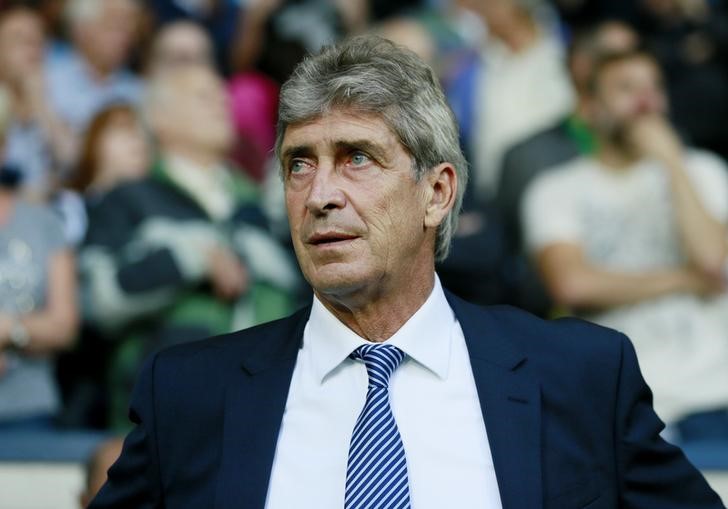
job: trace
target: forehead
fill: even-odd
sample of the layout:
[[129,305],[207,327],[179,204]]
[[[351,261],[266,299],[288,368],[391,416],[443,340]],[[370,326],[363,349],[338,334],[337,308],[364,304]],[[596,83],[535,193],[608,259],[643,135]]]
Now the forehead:
[[393,149],[399,146],[403,148],[396,135],[381,115],[344,109],[334,109],[310,120],[290,125],[285,130],[281,145],[283,151],[292,146],[322,147],[328,145],[335,145],[342,142],[348,142],[360,140],[379,145],[383,148]]
[[603,85],[607,85],[626,82],[638,82],[643,83],[647,82],[655,84],[659,83],[661,75],[660,71],[656,63],[651,58],[641,56],[621,61],[615,62],[608,65],[602,70],[599,81]]

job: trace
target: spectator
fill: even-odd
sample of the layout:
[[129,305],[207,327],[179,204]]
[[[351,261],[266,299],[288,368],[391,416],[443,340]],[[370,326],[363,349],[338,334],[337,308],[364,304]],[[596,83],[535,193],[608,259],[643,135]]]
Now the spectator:
[[[83,199],[81,210],[85,218],[95,217],[106,195],[118,186],[130,181],[145,177],[151,167],[152,149],[137,113],[131,105],[118,104],[102,110],[91,122],[81,145],[80,159],[70,185]],[[89,323],[84,323],[77,347],[71,352],[65,353],[58,358],[57,375],[64,399],[64,410],[61,421],[65,427],[104,428],[108,417],[107,402],[107,375],[112,352],[111,343],[103,340],[104,334]]]
[[488,29],[488,38],[481,52],[472,105],[474,124],[469,141],[474,183],[478,198],[482,201],[490,200],[496,192],[504,152],[514,144],[547,127],[569,113],[573,106],[573,94],[563,61],[563,51],[553,22],[541,2],[518,0],[493,0],[486,2],[470,0],[461,0],[461,4],[479,15]]
[[211,57],[216,67],[228,73],[231,53],[241,12],[241,6],[250,3],[237,0],[150,0],[148,3],[158,26],[163,27],[171,23],[188,21],[202,28],[212,38],[213,44]]
[[97,203],[110,191],[126,181],[140,179],[146,175],[151,166],[151,146],[137,113],[133,106],[125,104],[117,104],[101,110],[90,123],[81,146],[79,161],[70,184],[71,188],[84,195],[91,204]]
[[580,154],[590,155],[595,148],[594,138],[586,122],[589,82],[595,63],[605,54],[633,49],[639,44],[638,36],[630,27],[620,22],[606,21],[593,28],[577,33],[572,42],[569,53],[569,67],[573,85],[577,93],[576,107],[573,112],[555,124],[516,144],[505,153],[497,196],[498,209],[502,218],[506,247],[508,255],[507,285],[510,289],[508,300],[537,314],[544,315],[551,309],[551,303],[523,253],[523,243],[520,225],[520,210],[522,196],[531,180],[546,169],[564,163]]
[[119,457],[122,449],[123,441],[122,437],[115,437],[102,442],[95,450],[87,462],[85,468],[85,473],[86,481],[84,489],[80,496],[80,505],[81,509],[86,509],[106,481],[107,479],[107,471]]
[[106,196],[90,219],[90,225],[82,258],[91,321],[120,343],[114,370],[115,394],[112,411],[116,422],[124,422],[128,395],[140,361],[147,352],[163,346],[225,332],[282,316],[289,310],[297,276],[288,257],[266,232],[264,219],[257,206],[258,196],[256,187],[228,168],[225,157],[232,143],[232,129],[223,87],[219,78],[208,69],[195,65],[160,74],[151,82],[146,107],[150,124],[159,144],[159,158],[149,178],[119,187]]
[[[20,198],[12,188],[7,188],[7,180],[0,190],[0,327],[0,429],[50,428],[60,403],[53,377],[53,355],[72,345],[77,327],[76,288],[74,257],[65,244],[60,225],[51,212],[41,205],[33,205]],[[10,113],[8,94],[3,91],[0,96],[0,133],[4,133]],[[0,181],[5,178],[4,169],[0,173]]]
[[109,104],[122,101],[137,103],[141,97],[142,86],[138,77],[125,68],[127,64],[136,39],[140,18],[140,4],[135,0],[67,0],[66,15],[73,49],[67,55],[59,55],[50,63],[48,76],[52,104],[60,115],[76,133],[81,133],[95,113]]
[[[528,190],[524,204],[524,228],[529,248],[554,299],[563,306],[597,322],[631,335],[645,376],[653,391],[657,413],[689,439],[718,430],[724,439],[728,434],[728,334],[723,323],[728,312],[728,296],[725,291],[728,211],[728,171],[722,161],[711,154],[684,147],[666,119],[666,99],[661,84],[660,70],[654,58],[643,52],[635,51],[608,56],[595,68],[589,102],[589,119],[597,138],[597,149],[593,156],[579,158],[539,177]],[[682,420],[697,413],[713,423],[687,434]]]
[[11,94],[11,119],[6,136],[5,163],[16,168],[22,181],[23,190],[30,198],[45,200],[53,189],[58,176],[52,171],[60,164],[68,163],[74,151],[72,133],[58,117],[46,98],[43,55],[45,41],[43,24],[39,15],[29,7],[18,6],[8,8],[0,13],[0,81]]

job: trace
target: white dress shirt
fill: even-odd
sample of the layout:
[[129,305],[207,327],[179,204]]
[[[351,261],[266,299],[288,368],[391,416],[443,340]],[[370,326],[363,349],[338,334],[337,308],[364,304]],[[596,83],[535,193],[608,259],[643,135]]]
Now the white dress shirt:
[[[424,304],[388,341],[405,352],[406,358],[390,379],[390,400],[406,453],[412,508],[419,509],[450,507],[492,509],[502,508],[487,436],[463,333],[436,277],[434,289]],[[315,298],[312,311],[304,332],[302,348],[299,352],[282,421],[268,491],[266,509],[289,509],[293,507],[325,509],[343,508],[349,446],[354,424],[363,407],[367,390],[368,376],[363,362],[348,357],[353,350],[367,342],[343,324]]]

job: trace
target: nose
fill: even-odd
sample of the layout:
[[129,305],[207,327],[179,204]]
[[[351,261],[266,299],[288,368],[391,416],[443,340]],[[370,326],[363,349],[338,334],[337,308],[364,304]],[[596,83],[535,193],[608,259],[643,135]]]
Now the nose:
[[343,208],[346,203],[346,198],[340,186],[340,177],[337,173],[333,164],[321,160],[317,169],[312,178],[306,202],[307,209],[314,215],[325,215],[332,210]]

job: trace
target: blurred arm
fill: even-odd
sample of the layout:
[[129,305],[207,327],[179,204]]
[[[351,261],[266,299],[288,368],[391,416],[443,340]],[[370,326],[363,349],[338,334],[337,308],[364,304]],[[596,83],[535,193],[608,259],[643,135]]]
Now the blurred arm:
[[537,253],[536,259],[538,268],[551,295],[560,304],[570,308],[602,309],[635,303],[670,293],[682,292],[709,293],[720,290],[712,281],[689,269],[677,269],[635,274],[606,270],[595,266],[587,261],[580,246],[566,243],[557,243],[546,246]]
[[[74,256],[70,251],[64,250],[50,257],[47,298],[46,306],[41,310],[22,317],[19,321],[25,329],[30,339],[28,346],[24,349],[24,353],[41,355],[58,351],[71,347],[77,332],[79,319],[76,295],[77,283]],[[6,343],[13,325],[13,319],[4,315],[0,320],[0,336]]]

